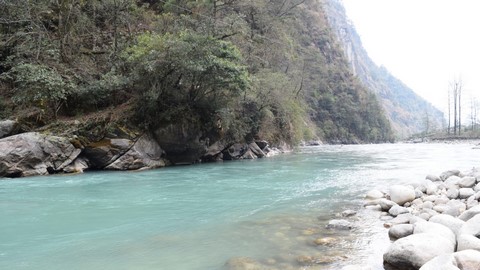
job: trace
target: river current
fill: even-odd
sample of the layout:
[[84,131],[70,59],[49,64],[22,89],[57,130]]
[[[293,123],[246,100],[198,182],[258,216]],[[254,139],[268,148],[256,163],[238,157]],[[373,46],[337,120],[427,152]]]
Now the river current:
[[[465,172],[480,164],[480,150],[473,149],[474,144],[400,144],[302,147],[293,153],[264,159],[193,165],[138,172],[93,172],[76,175],[62,175],[0,180],[0,269],[113,269],[136,269],[213,270],[225,269],[226,261],[234,270],[235,264],[250,264],[258,266],[249,269],[338,269],[347,264],[367,264],[381,270],[381,256],[388,243],[385,231],[378,219],[377,213],[362,208],[364,194],[372,188],[387,189],[390,184],[414,182],[423,179],[428,174],[438,174],[449,169],[459,169]],[[353,209],[359,213],[351,219],[358,227],[351,231],[325,230],[325,224],[345,209]],[[314,245],[314,239],[332,237],[335,241],[329,245]]]

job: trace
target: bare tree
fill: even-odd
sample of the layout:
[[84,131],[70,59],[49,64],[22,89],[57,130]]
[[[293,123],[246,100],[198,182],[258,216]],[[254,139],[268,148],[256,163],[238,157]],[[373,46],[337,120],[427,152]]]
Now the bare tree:
[[[452,91],[453,99],[453,107],[454,123],[453,131],[454,135],[457,135],[457,130],[459,136],[461,133],[461,95],[463,86],[463,82],[460,78],[456,78],[450,83],[450,87]],[[449,103],[449,120],[450,118],[450,101]],[[450,94],[449,96],[449,101],[450,99]]]
[[449,87],[447,91],[448,105],[448,121],[447,134],[450,135],[451,129],[451,92]]

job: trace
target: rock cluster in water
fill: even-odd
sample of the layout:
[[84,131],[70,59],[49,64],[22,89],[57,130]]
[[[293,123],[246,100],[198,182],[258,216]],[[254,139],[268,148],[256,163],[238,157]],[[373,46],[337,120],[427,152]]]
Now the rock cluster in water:
[[449,269],[454,270],[480,270],[480,172],[474,170],[466,175],[457,170],[451,170],[443,173],[439,176],[429,175],[422,181],[413,185],[392,185],[386,193],[376,190],[368,191],[366,207],[380,210],[384,212],[381,218],[385,221],[384,226],[389,229],[389,236],[393,241],[383,258],[386,269],[397,269],[408,270],[412,269],[431,270]]

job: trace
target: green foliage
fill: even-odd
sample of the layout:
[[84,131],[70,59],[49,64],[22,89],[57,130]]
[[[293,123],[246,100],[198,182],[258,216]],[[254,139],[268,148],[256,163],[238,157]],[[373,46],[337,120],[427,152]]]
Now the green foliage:
[[319,138],[331,142],[379,142],[391,139],[391,130],[376,99],[363,88],[350,72],[341,49],[327,24],[320,2],[297,0],[268,1],[202,0],[161,1],[139,0],[61,0],[18,1],[8,0],[0,2],[0,76],[8,85],[4,99],[12,98],[19,107],[39,107],[48,116],[95,112],[116,106],[134,107],[137,117],[131,120],[139,127],[154,128],[179,122],[190,123],[211,141],[221,139],[230,142],[262,138],[274,143],[284,141],[295,143],[301,140]]
[[15,93],[12,100],[19,105],[28,106],[35,106],[56,116],[58,111],[62,105],[67,99],[67,97],[75,86],[73,82],[67,78],[63,78],[59,73],[52,69],[43,65],[27,64],[22,64],[12,68],[9,72],[3,74],[2,78],[13,81]]
[[238,50],[229,42],[187,32],[176,34],[167,34],[163,35],[149,34],[144,34],[138,37],[138,43],[125,51],[124,56],[127,62],[132,68],[136,87],[142,95],[142,104],[140,108],[140,116],[150,123],[154,121],[171,121],[180,116],[179,111],[197,111],[204,114],[212,113],[222,108],[228,107],[231,102],[249,87],[249,76],[245,68],[241,63],[241,56]]

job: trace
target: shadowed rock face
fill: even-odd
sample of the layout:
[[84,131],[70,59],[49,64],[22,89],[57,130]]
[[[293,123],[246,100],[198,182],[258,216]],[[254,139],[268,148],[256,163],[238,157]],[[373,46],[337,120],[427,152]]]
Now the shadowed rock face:
[[32,132],[11,136],[0,140],[0,167],[0,176],[7,177],[14,177],[38,175],[44,175],[61,171],[75,159],[82,151],[74,147],[68,139],[60,137],[43,135],[39,133]]

